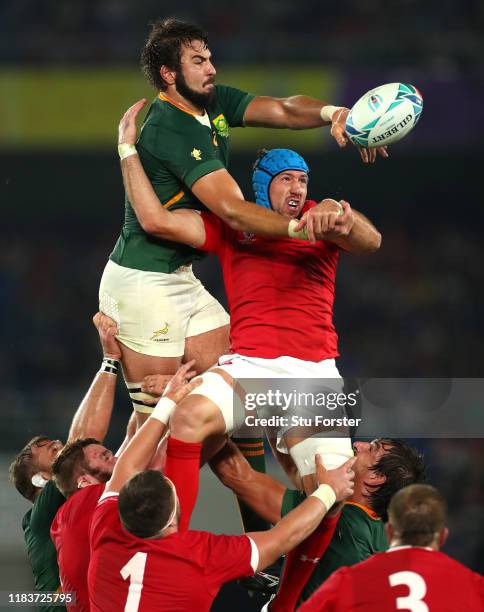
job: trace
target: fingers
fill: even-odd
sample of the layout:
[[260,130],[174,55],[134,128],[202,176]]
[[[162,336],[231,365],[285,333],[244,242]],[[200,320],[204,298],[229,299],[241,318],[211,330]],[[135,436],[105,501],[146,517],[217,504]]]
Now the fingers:
[[345,132],[344,125],[337,124],[333,124],[330,132],[333,137],[336,141],[339,147],[341,148],[345,147],[348,141],[348,137],[347,137]]
[[353,466],[356,461],[357,457],[353,457],[349,459],[340,467],[344,470],[348,472],[348,473],[352,471]]
[[175,375],[181,377],[182,379],[186,378],[187,379],[191,378],[195,375],[196,371],[191,369],[195,364],[195,360],[193,359],[188,362],[182,365],[177,371]]
[[364,163],[368,163],[368,154],[367,149],[363,147],[359,147],[359,151],[360,155],[361,158]]
[[299,231],[303,229],[307,225],[308,213],[305,213],[303,217],[299,220],[297,225],[294,227],[295,231]]
[[384,147],[379,147],[376,149],[379,155],[384,158],[388,158],[389,156],[387,149],[387,146],[382,146]]
[[175,403],[181,402],[188,394],[199,386],[203,383],[203,379],[200,377],[180,387],[176,391],[171,391],[164,396],[171,398]]

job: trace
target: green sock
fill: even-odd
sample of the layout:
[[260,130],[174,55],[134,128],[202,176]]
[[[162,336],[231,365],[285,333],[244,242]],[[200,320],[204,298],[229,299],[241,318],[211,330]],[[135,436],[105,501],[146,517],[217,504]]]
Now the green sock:
[[[235,443],[251,466],[255,470],[262,473],[266,473],[266,467],[264,451],[264,438],[232,438],[233,442]],[[244,529],[245,532],[268,530],[272,526],[243,502],[237,498]]]

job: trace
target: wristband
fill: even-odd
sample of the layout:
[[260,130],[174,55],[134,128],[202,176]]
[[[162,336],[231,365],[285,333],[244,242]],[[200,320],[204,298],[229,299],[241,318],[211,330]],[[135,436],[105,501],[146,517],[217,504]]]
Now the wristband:
[[120,364],[118,360],[110,358],[104,357],[102,361],[101,367],[99,371],[102,372],[109,373],[115,375],[117,375],[117,371]]
[[150,417],[158,420],[165,425],[167,425],[171,415],[177,403],[167,397],[162,397],[157,404]]
[[131,144],[123,143],[122,144],[118,144],[118,152],[120,159],[121,160],[122,160],[130,156],[137,154],[137,151],[135,145]]
[[336,500],[336,495],[333,489],[330,485],[324,484],[320,484],[318,488],[310,496],[316,497],[321,501],[322,501],[326,508],[326,511],[329,511],[331,507],[332,507]]
[[288,236],[292,238],[304,240],[309,240],[306,226],[301,229],[302,230],[296,231],[294,228],[298,225],[299,221],[295,219],[291,219],[288,226]]
[[335,112],[339,110],[344,110],[344,107],[340,107],[329,105],[327,105],[322,107],[320,111],[320,115],[323,121],[329,122],[331,123],[332,122],[332,118]]

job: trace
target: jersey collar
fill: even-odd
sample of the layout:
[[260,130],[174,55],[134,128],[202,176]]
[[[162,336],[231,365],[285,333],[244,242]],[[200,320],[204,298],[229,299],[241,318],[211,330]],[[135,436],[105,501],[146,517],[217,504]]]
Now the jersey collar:
[[346,501],[345,504],[352,505],[359,507],[364,512],[373,520],[377,520],[380,521],[381,519],[372,509],[362,504],[352,501]]

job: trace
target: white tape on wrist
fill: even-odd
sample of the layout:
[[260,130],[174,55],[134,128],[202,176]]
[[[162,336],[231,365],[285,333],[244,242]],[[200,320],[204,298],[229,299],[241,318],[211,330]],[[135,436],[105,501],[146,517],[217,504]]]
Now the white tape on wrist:
[[135,145],[131,144],[123,143],[122,144],[118,144],[118,152],[120,159],[121,160],[122,160],[130,156],[138,154]]
[[327,105],[322,107],[320,111],[320,115],[323,120],[324,121],[328,122],[332,122],[332,118],[335,112],[344,109],[344,107],[340,107],[329,105]]
[[304,240],[308,240],[307,230],[306,226],[302,229],[298,231],[295,230],[295,228],[298,224],[300,220],[292,219],[289,221],[288,232],[289,237]]
[[334,491],[330,485],[322,484],[310,495],[318,498],[319,500],[323,502],[326,508],[326,511],[329,511],[331,507],[332,507],[336,500],[336,495]]
[[166,397],[162,397],[157,404],[150,416],[150,418],[154,418],[167,425],[174,409],[176,405],[174,401]]

